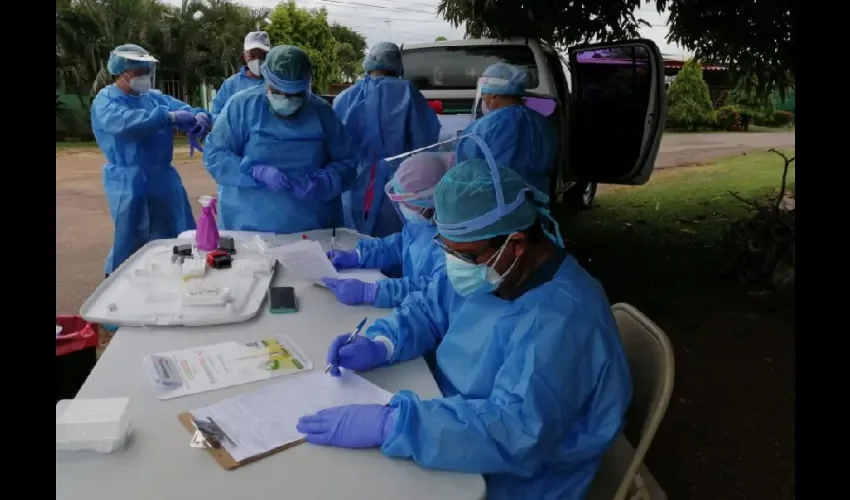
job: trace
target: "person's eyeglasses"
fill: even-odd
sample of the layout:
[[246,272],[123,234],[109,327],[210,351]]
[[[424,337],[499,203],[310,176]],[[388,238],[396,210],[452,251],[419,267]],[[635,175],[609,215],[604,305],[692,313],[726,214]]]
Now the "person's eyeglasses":
[[455,257],[467,263],[477,265],[478,258],[486,251],[492,247],[487,245],[477,252],[473,253],[459,252],[448,247],[441,239],[438,233],[433,239],[436,245],[447,254]]

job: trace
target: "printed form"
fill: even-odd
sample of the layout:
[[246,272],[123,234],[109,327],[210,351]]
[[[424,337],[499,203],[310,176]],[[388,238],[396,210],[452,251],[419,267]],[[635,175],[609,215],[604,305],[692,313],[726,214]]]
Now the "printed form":
[[386,404],[393,398],[391,394],[352,372],[343,371],[341,377],[335,378],[321,372],[314,372],[287,379],[270,386],[191,411],[192,416],[197,420],[212,419],[224,432],[232,443],[223,439],[222,445],[235,461],[239,462],[286,445],[300,442],[303,436],[295,429],[299,418],[329,407],[353,404]]

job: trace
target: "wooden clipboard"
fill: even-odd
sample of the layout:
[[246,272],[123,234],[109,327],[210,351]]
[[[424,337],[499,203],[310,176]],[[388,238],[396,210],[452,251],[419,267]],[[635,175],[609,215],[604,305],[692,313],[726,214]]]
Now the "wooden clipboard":
[[[242,466],[306,442],[305,438],[297,441],[290,443],[261,454],[253,456],[241,461],[236,461],[223,447],[219,448],[206,448],[207,453],[225,470],[232,470]],[[177,417],[183,427],[189,431],[190,435],[194,435],[196,429],[190,412],[181,412]]]

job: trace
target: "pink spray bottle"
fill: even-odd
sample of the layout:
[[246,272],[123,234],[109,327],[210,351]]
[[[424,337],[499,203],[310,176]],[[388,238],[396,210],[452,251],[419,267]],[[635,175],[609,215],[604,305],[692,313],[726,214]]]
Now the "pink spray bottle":
[[197,226],[195,244],[198,249],[206,251],[212,251],[218,249],[220,235],[216,223],[216,198],[211,196],[204,195],[199,198],[202,208],[202,213],[199,219]]

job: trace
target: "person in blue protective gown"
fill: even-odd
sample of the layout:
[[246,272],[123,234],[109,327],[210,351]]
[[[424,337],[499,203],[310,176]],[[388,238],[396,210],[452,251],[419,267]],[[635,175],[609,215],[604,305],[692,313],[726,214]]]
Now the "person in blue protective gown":
[[376,283],[370,283],[351,278],[347,279],[324,278],[323,282],[336,296],[340,302],[349,305],[368,304],[384,308],[398,307],[411,292],[425,288],[433,277],[445,272],[445,254],[434,241],[437,230],[433,222],[434,208],[433,196],[437,184],[451,165],[450,157],[442,153],[423,152],[412,156],[403,162],[386,187],[386,193],[405,221],[402,231],[380,239],[362,239],[354,251],[332,250],[328,255],[336,269],[366,268],[379,269],[388,275],[400,266],[404,272],[402,278],[381,280]]
[[363,63],[366,76],[334,99],[333,108],[352,135],[357,145],[359,161],[356,182],[352,190],[343,195],[346,226],[363,234],[381,237],[401,231],[402,223],[390,203],[384,203],[385,197],[382,189],[391,174],[378,168],[379,160],[431,145],[438,141],[441,126],[438,118],[418,89],[410,82],[401,78],[404,73],[400,50],[394,43],[384,42],[371,47]]
[[339,194],[351,187],[356,174],[356,152],[351,136],[328,104],[320,97],[313,95],[310,89],[312,65],[306,53],[298,47],[282,45],[272,48],[261,70],[266,86],[247,89],[233,96],[217,119],[205,143],[204,165],[218,185],[219,222],[221,229],[283,233],[289,233],[342,226],[342,205]]
[[264,31],[254,31],[246,35],[243,46],[243,59],[245,63],[238,73],[231,76],[224,81],[212,101],[211,112],[214,119],[220,114],[228,100],[238,92],[250,88],[263,85],[264,81],[261,74],[260,67],[265,60],[270,49],[270,41],[268,33]]
[[[405,389],[394,395],[389,405],[351,405],[332,408],[301,418],[297,427],[310,443],[351,448],[379,447],[388,457],[409,458],[426,468],[484,474],[488,500],[556,500],[583,499],[605,453],[620,433],[632,393],[629,369],[613,314],[601,285],[564,251],[559,238],[545,232],[545,196],[527,185],[516,172],[475,159],[458,164],[443,177],[434,196],[440,243],[446,253],[446,278],[432,282],[425,291],[412,293],[389,317],[377,320],[364,334],[347,343],[347,335],[335,339],[327,353],[332,375],[339,376],[341,368],[360,371],[409,360],[436,349],[435,377],[444,397],[426,400]],[[441,281],[448,281],[455,293],[447,292]]]
[[[558,148],[556,129],[544,116],[523,104],[523,96],[528,85],[528,73],[524,68],[503,63],[496,63],[487,68],[479,80],[479,89],[483,116],[466,127],[463,134],[477,134],[484,138],[498,165],[508,167],[517,172],[532,186],[544,193],[549,193],[550,174],[553,168]],[[483,158],[480,148],[472,141],[461,141],[458,146],[458,159]]]
[[110,54],[106,69],[117,78],[115,83],[107,86],[99,92],[92,103],[91,114],[92,129],[97,143],[107,160],[103,168],[103,181],[110,212],[114,225],[114,242],[105,263],[105,274],[109,274],[143,245],[152,240],[176,237],[179,233],[196,228],[189,202],[180,177],[172,165],[174,128],[203,135],[209,130],[210,118],[202,109],[192,107],[153,88],[157,60],[139,45],[127,44],[115,48]]

